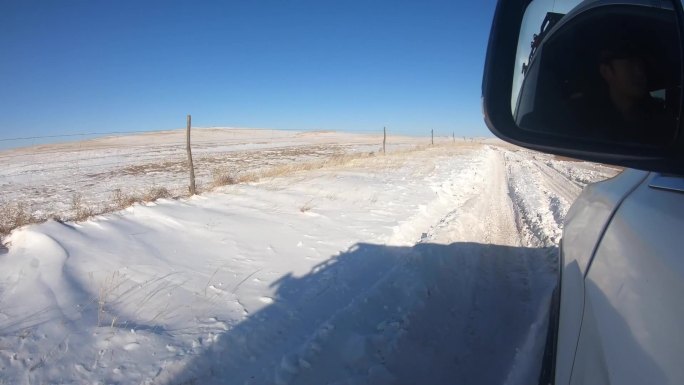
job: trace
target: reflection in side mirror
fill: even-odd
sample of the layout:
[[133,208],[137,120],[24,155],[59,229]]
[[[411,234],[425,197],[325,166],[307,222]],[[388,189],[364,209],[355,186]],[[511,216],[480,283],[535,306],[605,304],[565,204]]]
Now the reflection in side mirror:
[[511,104],[515,121],[524,130],[571,137],[582,136],[588,140],[625,144],[643,144],[661,147],[669,145],[676,137],[681,88],[681,64],[675,14],[673,10],[645,5],[627,4],[606,4],[600,1],[579,5],[564,13],[552,8],[542,9],[543,0],[531,2],[524,17],[516,63]]

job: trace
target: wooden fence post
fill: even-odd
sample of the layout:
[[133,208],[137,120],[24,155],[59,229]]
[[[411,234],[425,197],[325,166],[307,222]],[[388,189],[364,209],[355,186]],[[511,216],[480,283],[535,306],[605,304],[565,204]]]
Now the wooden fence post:
[[434,145],[434,129],[431,129],[431,145]]
[[456,133],[452,132],[452,137],[454,144],[455,142],[455,134]]
[[386,152],[386,127],[383,127],[383,154],[387,153]]
[[190,184],[189,189],[190,195],[195,195],[196,193],[195,179],[193,162],[191,150],[190,134],[191,130],[191,116],[189,113],[187,116],[186,147],[188,159],[188,163],[190,175]]

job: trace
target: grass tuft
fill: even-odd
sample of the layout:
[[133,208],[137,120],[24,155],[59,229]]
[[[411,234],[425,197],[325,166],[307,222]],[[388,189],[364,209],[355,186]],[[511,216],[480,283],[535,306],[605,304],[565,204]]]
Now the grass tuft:
[[30,211],[22,201],[17,203],[10,203],[0,204],[0,235],[7,235],[11,230],[29,224],[34,223],[36,220]]
[[82,195],[77,193],[72,196],[72,204],[71,209],[73,213],[73,217],[75,221],[83,221],[94,215],[94,210],[83,201]]
[[114,204],[113,210],[121,210],[130,206],[134,204],[143,201],[138,197],[134,196],[123,193],[121,189],[115,189],[112,194],[112,200]]
[[166,188],[162,187],[153,187],[146,192],[141,199],[145,202],[152,202],[164,198],[171,198],[172,194]]
[[309,211],[314,207],[312,203],[312,200],[310,200],[300,207],[300,212],[305,213]]
[[213,171],[213,187],[218,187],[235,184],[239,183],[239,179],[230,173],[218,170]]

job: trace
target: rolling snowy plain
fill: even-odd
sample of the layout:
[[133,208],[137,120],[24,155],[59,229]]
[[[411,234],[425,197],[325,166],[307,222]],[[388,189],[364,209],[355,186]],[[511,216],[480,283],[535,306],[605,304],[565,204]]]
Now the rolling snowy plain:
[[[110,211],[117,204],[115,194],[122,196],[144,196],[151,190],[165,188],[171,196],[182,196],[188,193],[188,174],[185,130],[172,130],[121,136],[117,135],[54,144],[30,145],[33,141],[21,140],[8,143],[25,146],[0,152],[0,208],[19,202],[35,218],[40,220],[53,217],[68,219],[78,217],[73,202],[76,197],[82,206],[94,212]],[[223,175],[235,177],[289,164],[320,161],[335,156],[375,152],[379,150],[382,139],[381,135],[337,133],[329,131],[286,131],[259,129],[222,128],[192,128],[192,147],[196,180],[199,189],[206,191],[212,187],[215,178]],[[430,139],[391,135],[387,151],[406,149],[428,143]],[[445,138],[437,138],[437,142],[445,142]],[[5,224],[0,217],[0,229]]]
[[[565,213],[585,184],[614,176],[618,170],[595,164],[565,160],[509,146],[494,140],[445,142],[435,146],[407,149],[417,144],[406,139],[404,150],[353,158],[340,163],[222,187],[188,198],[157,200],[79,222],[50,220],[16,229],[4,239],[7,248],[0,252],[0,383],[13,384],[369,384],[532,383],[539,374],[550,294],[557,280],[557,249]],[[345,143],[346,151],[377,152],[377,140],[342,134],[329,135],[319,144],[322,156],[332,156],[335,143]],[[252,150],[288,152],[294,146],[283,139]],[[146,173],[126,176],[143,185]],[[11,200],[30,199],[12,194]]]

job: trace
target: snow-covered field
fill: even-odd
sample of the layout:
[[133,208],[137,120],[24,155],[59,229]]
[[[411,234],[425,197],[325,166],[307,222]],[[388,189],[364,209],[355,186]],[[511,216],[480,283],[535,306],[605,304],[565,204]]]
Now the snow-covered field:
[[[81,141],[43,145],[0,151],[0,209],[21,201],[23,209],[39,220],[53,217],[71,219],[78,216],[74,202],[76,198],[82,208],[95,212],[110,211],[119,196],[143,196],[154,189],[166,188],[172,197],[188,195],[189,175],[187,163],[185,130],[143,133],[138,135],[104,137]],[[378,152],[381,147],[382,135],[354,134],[320,131],[289,131],[218,128],[198,128],[192,130],[192,147],[197,185],[200,190],[210,189],[216,176],[226,175],[234,177],[285,164],[311,162],[339,155]],[[387,147],[388,153],[430,143],[428,138],[420,138],[390,135]],[[452,139],[437,138],[437,142],[448,142]],[[0,217],[0,229],[4,225]]]
[[[20,228],[6,238],[7,249],[0,253],[0,383],[15,384],[370,384],[533,383],[539,372],[549,298],[556,280],[556,248],[567,209],[586,183],[611,177],[617,170],[589,163],[567,161],[490,142],[465,142],[362,158],[341,164],[216,189],[191,198],[163,199],[77,223],[52,221]],[[378,145],[360,140],[344,151],[377,151]],[[264,148],[289,148],[264,142]],[[321,142],[321,152],[332,146]]]

